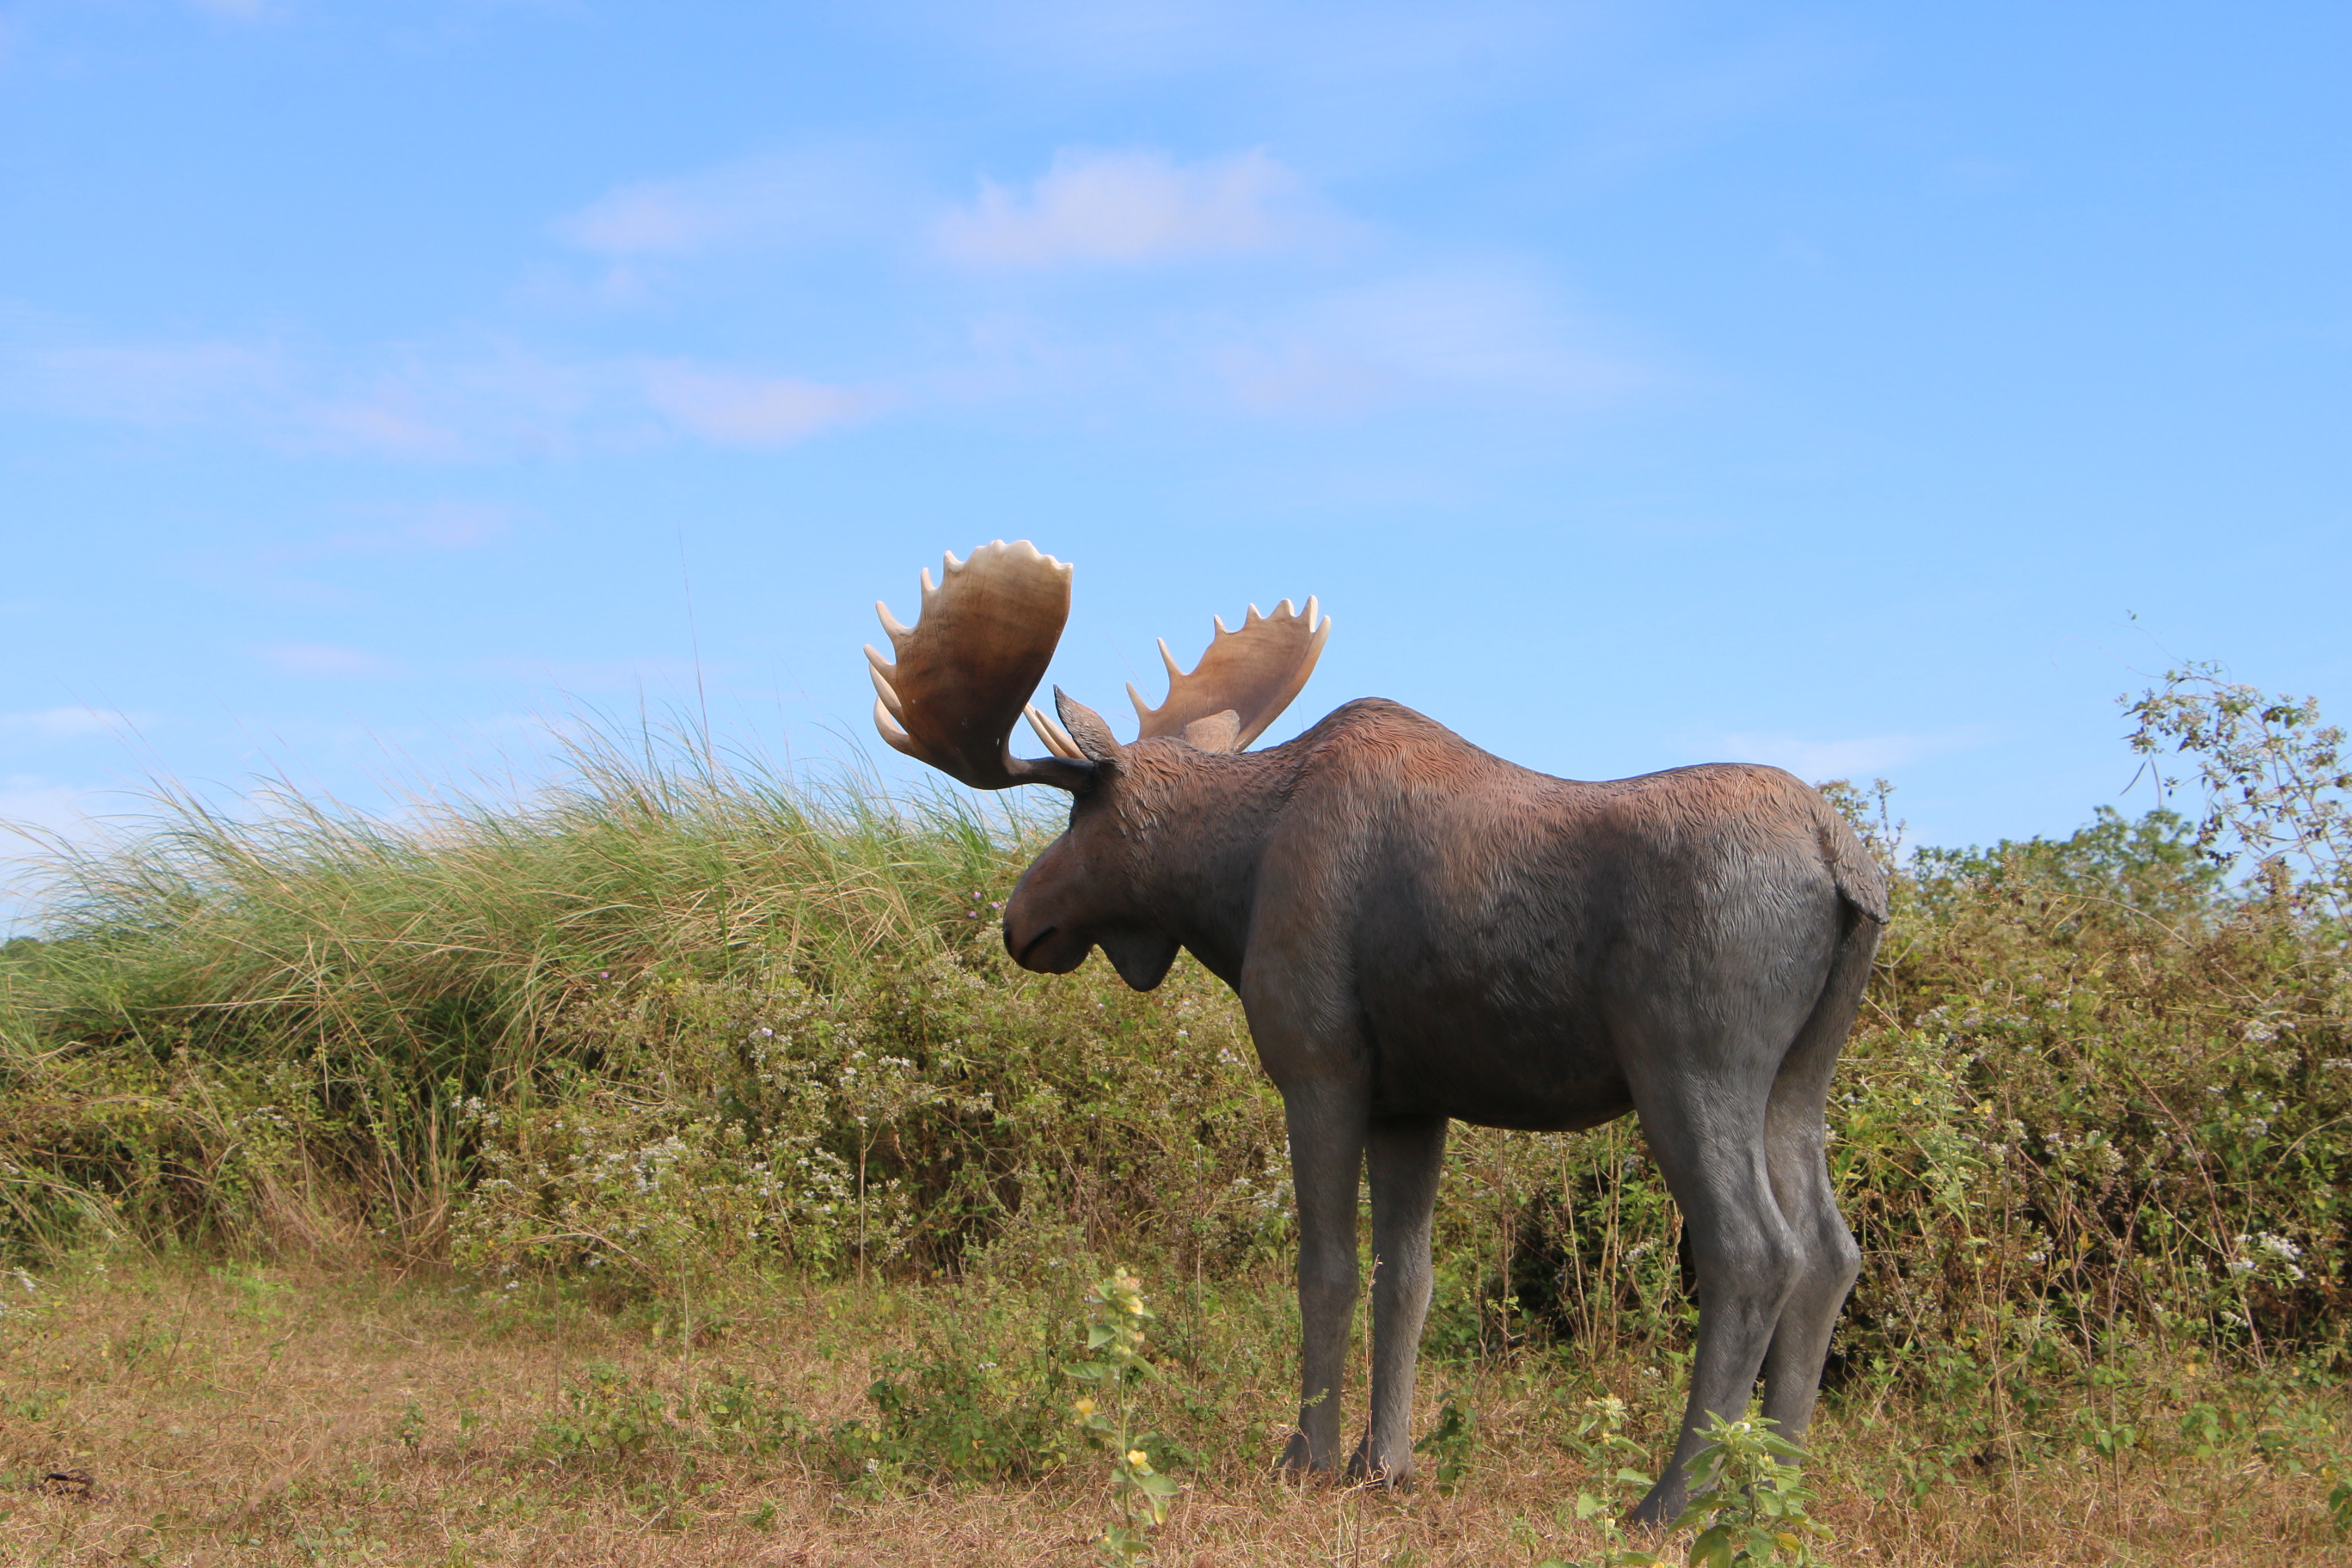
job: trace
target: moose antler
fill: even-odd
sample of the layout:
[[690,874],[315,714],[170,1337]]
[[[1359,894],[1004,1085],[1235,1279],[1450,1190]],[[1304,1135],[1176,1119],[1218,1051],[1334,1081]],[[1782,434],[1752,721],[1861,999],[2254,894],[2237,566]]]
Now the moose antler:
[[875,723],[887,744],[975,788],[998,789],[1033,783],[1075,790],[1090,773],[1090,765],[1047,739],[1054,756],[1034,760],[1013,758],[1007,742],[1049,663],[1069,611],[1072,567],[1037,551],[1029,542],[996,542],[977,548],[963,562],[948,552],[939,584],[924,571],[919,621],[911,628],[899,624],[881,601],[876,606],[898,658],[895,665],[870,645],[866,649],[877,693]]
[[1318,600],[1310,595],[1303,614],[1296,613],[1287,598],[1268,616],[1251,605],[1242,629],[1228,629],[1217,616],[1215,636],[1192,673],[1182,673],[1163,638],[1159,645],[1171,683],[1168,698],[1158,709],[1150,708],[1131,682],[1127,689],[1141,721],[1139,740],[1174,734],[1209,751],[1238,751],[1246,747],[1283,711],[1307,681],[1329,633],[1330,617],[1318,618]]

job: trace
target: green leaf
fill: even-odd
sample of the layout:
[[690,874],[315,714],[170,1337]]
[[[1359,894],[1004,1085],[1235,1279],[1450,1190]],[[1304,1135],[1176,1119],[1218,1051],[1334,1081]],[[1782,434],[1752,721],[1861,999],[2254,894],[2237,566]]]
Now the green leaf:
[[1734,1568],[1734,1552],[1730,1526],[1718,1525],[1703,1531],[1694,1542],[1687,1560],[1692,1568],[1698,1568],[1703,1563],[1708,1568]]

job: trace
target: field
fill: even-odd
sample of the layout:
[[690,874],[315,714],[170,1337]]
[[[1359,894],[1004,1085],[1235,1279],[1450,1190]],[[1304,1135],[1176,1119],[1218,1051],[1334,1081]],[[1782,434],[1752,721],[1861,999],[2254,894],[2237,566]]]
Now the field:
[[[1285,1483],[1266,1472],[1294,1411],[1288,1201],[1279,1113],[1229,995],[1188,961],[1150,995],[1125,992],[1099,963],[1059,980],[1013,971],[994,942],[993,915],[1041,826],[719,762],[699,737],[588,742],[566,782],[522,799],[426,799],[395,823],[287,795],[238,817],[168,791],[141,835],[58,861],[51,926],[0,955],[0,1545],[7,1562],[1087,1562],[1149,1475],[1174,1485],[1167,1520],[1129,1524],[1158,1563],[1598,1563],[1635,1470],[1657,1462],[1689,1345],[1677,1217],[1631,1126],[1549,1137],[1457,1129],[1438,1225],[1439,1293],[1423,1357],[1423,1485],[1405,1495]],[[1832,790],[1892,870],[1897,913],[1831,1105],[1834,1179],[1866,1256],[1810,1446],[1811,1521],[1766,1554],[1843,1563],[2323,1562],[2351,1553],[2352,970],[2346,963],[2346,778],[2317,712],[2186,672],[2133,709],[2144,750],[2208,787],[2204,817],[2100,816],[2071,838],[1898,853],[1885,794]],[[1157,1311],[1133,1373],[1086,1348],[1124,1267]]]
[[[1087,1561],[1112,1512],[1106,1468],[1082,1458],[1036,1481],[841,1483],[828,1428],[874,1415],[864,1391],[875,1359],[904,1354],[935,1326],[1034,1307],[986,1298],[984,1287],[906,1287],[866,1293],[842,1282],[729,1301],[706,1328],[597,1310],[528,1286],[512,1292],[352,1270],[119,1265],[53,1278],[0,1321],[7,1410],[0,1433],[0,1557],[10,1563],[1065,1563]],[[1847,1389],[1828,1403],[1815,1476],[1828,1561],[1893,1563],[2317,1563],[2343,1553],[2318,1479],[2281,1465],[2265,1442],[2341,1453],[2351,1433],[2336,1387],[2148,1368],[2115,1403],[2146,1436],[2113,1463],[2089,1449],[2012,1467],[1997,1449],[1915,1496],[1917,1455],[1958,1430],[1890,1389]],[[1220,1292],[1199,1316],[1170,1301],[1171,1373],[1147,1396],[1181,1413],[1187,1399],[1214,1408],[1155,1558],[1167,1563],[1495,1564],[1591,1557],[1600,1544],[1571,1507],[1593,1475],[1570,1445],[1579,1400],[1613,1388],[1654,1440],[1675,1394],[1655,1366],[1531,1354],[1500,1364],[1433,1367],[1430,1403],[1449,1391],[1477,1412],[1477,1434],[1452,1496],[1287,1485],[1266,1473],[1289,1398],[1283,1292],[1271,1281],[1240,1300]],[[26,1481],[63,1469],[88,1473],[89,1495],[44,1495]],[[2200,1443],[2191,1414],[2206,1408],[2239,1424],[2217,1443]]]

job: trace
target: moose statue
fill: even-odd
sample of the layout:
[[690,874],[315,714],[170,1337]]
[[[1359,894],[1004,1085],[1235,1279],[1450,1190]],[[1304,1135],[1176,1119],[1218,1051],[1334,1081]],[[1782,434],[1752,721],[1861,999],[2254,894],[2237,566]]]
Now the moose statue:
[[[1527,1131],[1589,1129],[1633,1110],[1685,1221],[1700,1312],[1688,1403],[1672,1458],[1633,1518],[1654,1525],[1678,1515],[1708,1413],[1742,1414],[1761,1370],[1764,1414],[1795,1441],[1810,1421],[1833,1324],[1858,1269],[1859,1252],[1834,1204],[1824,1157],[1826,1091],[1888,914],[1884,879],[1849,826],[1817,792],[1770,766],[1702,764],[1602,784],[1560,780],[1510,764],[1390,700],[1351,700],[1288,742],[1246,751],[1304,686],[1329,634],[1314,601],[1223,626],[1190,675],[1160,646],[1171,689],[1157,709],[1129,687],[1141,731],[1123,745],[1098,714],[1055,689],[1059,723],[1030,704],[1068,616],[1072,568],[1023,542],[992,542],[923,578],[921,615],[910,629],[877,604],[896,662],[869,647],[880,733],[895,748],[977,789],[1046,784],[1074,797],[1067,830],[1029,865],[1003,911],[1006,950],[1026,970],[1068,973],[1099,946],[1126,984],[1150,990],[1184,948],[1240,996],[1263,1068],[1283,1095],[1298,1213],[1301,1414],[1280,1462],[1286,1469],[1328,1472],[1339,1458],[1343,1363],[1358,1284],[1356,1223],[1359,1173],[1369,1173],[1374,1260],[1370,1423],[1347,1473],[1398,1484],[1412,1477],[1411,1408],[1417,1350],[1430,1298],[1432,1213],[1449,1120]],[[1016,759],[1008,740],[1024,712],[1048,755]]]

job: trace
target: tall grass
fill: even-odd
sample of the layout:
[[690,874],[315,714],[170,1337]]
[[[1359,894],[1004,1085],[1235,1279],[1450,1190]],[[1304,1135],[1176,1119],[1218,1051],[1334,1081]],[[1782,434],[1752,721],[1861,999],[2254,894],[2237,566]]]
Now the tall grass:
[[1015,817],[991,827],[968,803],[944,793],[890,799],[852,779],[817,789],[719,764],[688,736],[648,737],[636,751],[592,733],[572,742],[567,776],[520,805],[428,795],[397,821],[348,812],[289,790],[264,795],[259,817],[230,816],[187,791],[161,792],[151,828],[93,851],[69,853],[57,873],[47,971],[59,982],[14,997],[39,1028],[119,1041],[161,1023],[224,1053],[274,1049],[288,1037],[361,1043],[406,1070],[458,1071],[473,1085],[498,1087],[521,1079],[587,972],[669,966],[705,976],[784,964],[811,974],[935,936],[963,893],[998,879],[1021,835]]
[[891,798],[851,774],[817,788],[721,762],[698,736],[575,732],[561,779],[520,803],[448,794],[417,797],[396,820],[362,814],[282,787],[259,795],[257,814],[229,815],[189,790],[162,786],[144,826],[95,848],[62,849],[51,868],[48,929],[0,966],[0,1086],[59,1089],[68,1067],[98,1071],[115,1091],[37,1102],[39,1126],[82,1115],[166,1134],[153,1152],[116,1138],[66,1164],[100,1176],[110,1159],[125,1169],[93,1191],[146,1185],[163,1206],[131,1220],[213,1230],[220,1152],[183,1149],[186,1138],[245,1138],[255,1096],[331,1137],[296,1140],[309,1176],[319,1159],[362,1204],[441,1207],[467,1166],[452,1130],[456,1106],[473,1100],[529,1104],[564,1076],[614,1071],[636,1042],[594,1037],[572,1023],[612,982],[677,986],[791,976],[814,986],[969,940],[976,891],[1002,884],[1027,832],[1020,816],[990,819],[946,792]]
[[[281,793],[258,817],[229,816],[176,792],[144,834],[61,862],[54,925],[0,964],[0,1247],[37,1253],[110,1236],[153,1246],[367,1249],[662,1293],[753,1270],[1023,1270],[1090,1248],[1193,1279],[1250,1272],[1286,1256],[1291,1215],[1281,1120],[1231,995],[1188,961],[1150,996],[1126,992],[1100,963],[1064,979],[1023,974],[1001,953],[994,916],[1038,831],[945,795],[901,798],[847,783],[818,790],[751,766],[721,767],[698,737],[590,738],[560,781],[524,802],[442,797],[392,823]],[[1893,871],[1895,918],[1832,1104],[1834,1173],[1867,1260],[1833,1355],[1838,1376],[1923,1383],[1960,1402],[2031,1405],[2051,1381],[2182,1346],[2229,1358],[2345,1354],[2352,1195],[2352,981],[2324,862],[2229,864],[2226,818],[2101,817],[2074,836],[1897,858],[1880,801],[1839,791]],[[1653,1354],[1688,1343],[1675,1211],[1632,1126],[1567,1136],[1458,1129],[1441,1210],[1433,1354],[1488,1357],[1559,1342]]]

